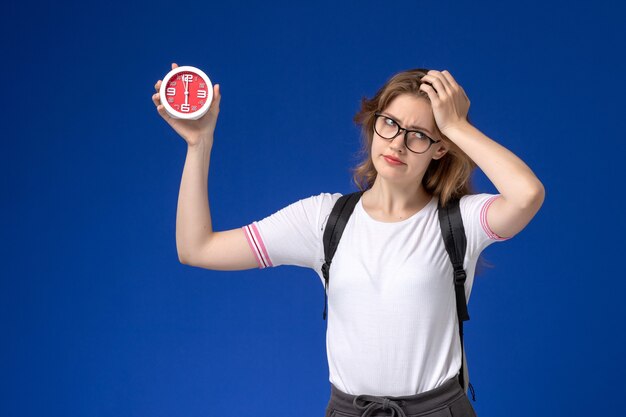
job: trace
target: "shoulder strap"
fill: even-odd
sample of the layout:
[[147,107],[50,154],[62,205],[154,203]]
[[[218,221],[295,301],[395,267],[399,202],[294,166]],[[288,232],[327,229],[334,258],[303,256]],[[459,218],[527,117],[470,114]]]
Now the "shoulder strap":
[[325,283],[325,300],[323,316],[323,320],[326,320],[327,304],[327,294],[329,278],[329,271],[331,263],[346,225],[357,203],[364,191],[360,191],[344,195],[337,200],[331,212],[327,221],[323,237],[324,252],[325,258],[325,262],[322,266],[322,271]]
[[456,198],[449,201],[445,207],[442,207],[440,200],[438,206],[438,213],[441,231],[445,246],[453,266],[453,279],[456,297],[456,303],[462,354],[462,360],[461,369],[459,375],[459,381],[465,392],[470,388],[474,402],[475,400],[475,395],[473,387],[469,383],[469,378],[465,355],[463,337],[463,322],[469,320],[465,291],[466,273],[463,266],[467,243],[460,208],[460,199]]
[[[466,274],[463,265],[466,249],[466,237],[460,210],[460,204],[459,199],[453,199],[444,207],[441,206],[441,202],[439,202],[438,213],[442,235],[446,249],[453,265],[454,273],[454,281],[456,289],[464,289]],[[465,291],[463,290],[460,296],[457,292],[457,305],[459,320],[464,321],[469,320],[469,317],[465,300]]]

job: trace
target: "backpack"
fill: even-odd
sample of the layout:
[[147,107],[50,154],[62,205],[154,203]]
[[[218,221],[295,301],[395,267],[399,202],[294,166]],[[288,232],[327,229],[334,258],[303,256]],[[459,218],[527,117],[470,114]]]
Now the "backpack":
[[[459,204],[460,200],[456,198],[451,200],[445,207],[441,207],[441,200],[438,204],[438,214],[442,236],[447,251],[453,266],[453,279],[456,296],[456,303],[462,354],[462,362],[459,374],[459,381],[465,392],[470,389],[474,403],[475,401],[475,394],[473,386],[469,382],[469,378],[463,342],[463,322],[469,320],[465,291],[466,272],[463,267],[463,262],[466,250],[466,238]],[[326,320],[329,276],[330,266],[344,229],[357,203],[364,191],[360,191],[344,195],[337,200],[328,218],[323,238],[325,261],[321,268],[325,283],[325,296],[323,320]]]

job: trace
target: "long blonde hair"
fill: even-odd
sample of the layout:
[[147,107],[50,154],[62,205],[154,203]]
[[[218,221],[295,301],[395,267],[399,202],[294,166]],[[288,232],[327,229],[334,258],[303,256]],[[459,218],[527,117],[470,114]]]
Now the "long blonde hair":
[[[422,97],[430,102],[428,95],[419,89],[422,82],[422,78],[430,70],[419,68],[397,73],[386,82],[371,99],[363,97],[361,101],[361,108],[354,117],[354,122],[361,128],[362,146],[358,156],[362,161],[352,170],[354,182],[360,190],[369,189],[373,185],[377,175],[371,156],[371,149],[374,131],[375,113],[384,110],[394,98],[401,94],[411,94],[417,97]],[[442,139],[448,151],[443,157],[437,160],[432,160],[423,176],[422,183],[428,193],[439,197],[444,207],[451,198],[457,198],[472,193],[471,174],[476,165],[463,151],[443,134],[442,134],[435,122],[435,133]]]

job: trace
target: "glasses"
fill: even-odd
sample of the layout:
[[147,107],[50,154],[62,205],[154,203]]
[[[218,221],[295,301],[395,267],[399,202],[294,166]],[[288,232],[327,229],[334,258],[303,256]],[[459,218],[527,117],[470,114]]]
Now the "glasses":
[[392,118],[379,113],[375,113],[375,118],[374,129],[377,134],[384,139],[391,140],[398,136],[404,130],[404,143],[407,149],[414,153],[420,154],[426,152],[432,145],[432,144],[440,142],[442,140],[434,140],[421,131],[413,130],[408,130],[402,127]]

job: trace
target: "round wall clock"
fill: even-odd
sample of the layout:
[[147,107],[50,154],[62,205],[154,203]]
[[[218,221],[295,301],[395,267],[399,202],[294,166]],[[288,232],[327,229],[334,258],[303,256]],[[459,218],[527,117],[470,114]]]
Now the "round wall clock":
[[163,79],[160,89],[160,99],[167,113],[174,118],[196,120],[203,116],[209,109],[213,96],[213,86],[208,76],[201,70],[192,66],[181,66],[170,71]]

